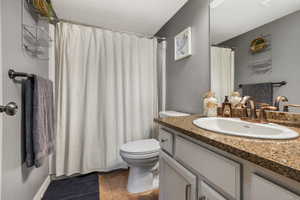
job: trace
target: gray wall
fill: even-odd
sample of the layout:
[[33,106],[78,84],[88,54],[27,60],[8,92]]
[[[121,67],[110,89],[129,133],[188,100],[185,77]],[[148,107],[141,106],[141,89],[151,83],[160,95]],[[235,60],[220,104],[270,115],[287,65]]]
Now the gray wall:
[[[284,95],[288,97],[290,103],[300,104],[300,92],[299,92],[300,76],[300,11],[297,12],[253,30],[230,40],[224,43],[226,45],[236,47],[235,68],[235,81],[236,89],[238,84],[268,82],[288,81],[287,85],[280,88],[275,88],[273,96]],[[252,60],[253,57],[250,56],[249,49],[250,42],[255,38],[262,34],[271,34],[271,44],[272,64],[272,71],[264,74],[254,74],[248,65]]]
[[[49,165],[47,160],[41,168],[36,169],[34,168],[28,169],[21,163],[21,146],[22,142],[21,135],[21,115],[20,108],[17,115],[12,117],[8,117],[2,114],[0,117],[4,118],[2,136],[3,141],[2,150],[3,155],[2,166],[2,200],[31,200],[41,185],[48,175],[48,169]],[[22,52],[21,37],[22,30],[21,13],[21,0],[1,0],[2,6],[3,6],[1,10],[3,27],[2,32],[3,72],[3,99],[4,103],[11,101],[15,101],[20,107],[21,103],[21,89],[20,84],[13,83],[9,78],[8,80],[7,72],[10,67],[18,71],[33,73],[46,77],[48,76],[48,61],[42,61],[28,57]],[[30,16],[26,16],[25,19],[28,23],[32,23]]]
[[[155,35],[162,37],[167,37],[167,67],[166,71],[167,73],[166,77],[167,81],[166,100],[166,108],[169,110],[174,110],[192,113],[198,113],[202,112],[202,95],[210,89],[210,73],[209,28],[209,0],[190,0],[164,27]],[[176,61],[174,59],[174,36],[189,26],[192,26],[192,56],[182,60]]]

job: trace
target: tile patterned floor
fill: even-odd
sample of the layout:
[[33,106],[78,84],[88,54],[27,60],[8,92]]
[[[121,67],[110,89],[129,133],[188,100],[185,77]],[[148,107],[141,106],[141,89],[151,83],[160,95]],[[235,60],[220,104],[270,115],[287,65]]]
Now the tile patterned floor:
[[158,190],[155,190],[140,194],[133,195],[128,193],[126,188],[128,175],[128,171],[117,171],[115,172],[99,175],[100,185],[100,200],[158,200],[158,194],[159,194]]

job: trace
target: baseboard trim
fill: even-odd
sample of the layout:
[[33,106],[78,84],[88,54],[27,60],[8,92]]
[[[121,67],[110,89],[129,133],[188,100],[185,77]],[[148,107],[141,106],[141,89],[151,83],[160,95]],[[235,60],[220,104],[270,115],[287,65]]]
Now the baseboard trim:
[[49,186],[51,181],[50,176],[47,176],[47,177],[41,186],[38,191],[35,195],[33,199],[34,200],[41,200],[48,187]]

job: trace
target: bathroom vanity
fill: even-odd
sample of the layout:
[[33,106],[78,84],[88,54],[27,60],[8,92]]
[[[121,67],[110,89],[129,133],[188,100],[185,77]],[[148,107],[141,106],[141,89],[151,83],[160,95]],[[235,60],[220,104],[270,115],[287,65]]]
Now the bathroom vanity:
[[[190,116],[188,117],[179,117],[160,119],[154,120],[160,124],[159,133],[159,138],[161,146],[160,159],[160,200],[300,200],[300,138],[288,140],[266,140],[232,136],[204,130],[193,124],[194,120],[201,116]],[[300,129],[292,128],[294,130],[299,132]]]

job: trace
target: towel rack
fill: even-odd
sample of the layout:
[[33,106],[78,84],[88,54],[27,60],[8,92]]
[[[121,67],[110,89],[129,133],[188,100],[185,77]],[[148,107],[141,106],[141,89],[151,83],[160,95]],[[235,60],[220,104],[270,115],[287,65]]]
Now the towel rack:
[[[280,82],[272,82],[273,87],[280,87],[285,85],[288,83],[286,81],[282,81]],[[241,84],[240,83],[239,88],[242,88],[243,86],[243,84]]]
[[34,76],[33,74],[29,74],[21,72],[17,72],[11,69],[8,71],[8,74],[9,78],[14,80],[16,77],[22,77],[33,78]]

